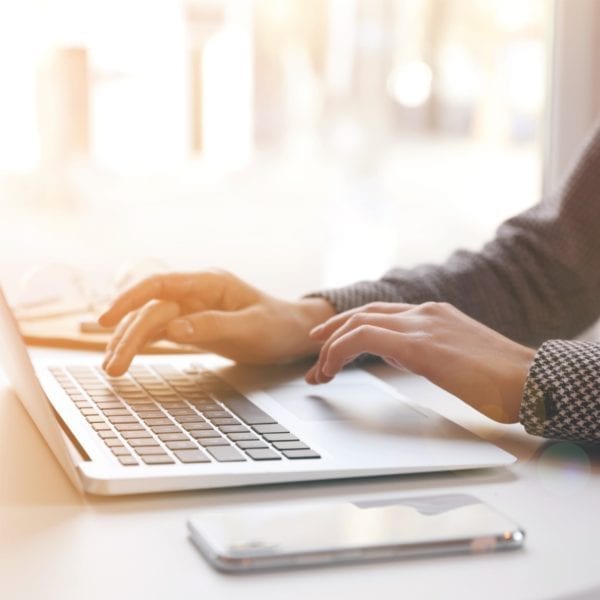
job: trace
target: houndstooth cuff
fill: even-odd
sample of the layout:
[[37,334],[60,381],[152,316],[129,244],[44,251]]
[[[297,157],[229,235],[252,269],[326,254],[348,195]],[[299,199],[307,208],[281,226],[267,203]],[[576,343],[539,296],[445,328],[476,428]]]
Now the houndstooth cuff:
[[532,434],[554,439],[568,439],[596,443],[600,443],[600,343],[573,341],[552,340],[546,342],[539,348],[529,373],[525,387],[519,417],[527,432]]

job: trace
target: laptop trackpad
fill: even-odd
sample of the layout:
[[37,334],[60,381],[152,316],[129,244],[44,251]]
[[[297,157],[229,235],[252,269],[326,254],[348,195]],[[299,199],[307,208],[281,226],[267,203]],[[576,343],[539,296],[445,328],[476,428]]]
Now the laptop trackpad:
[[340,383],[334,382],[318,387],[314,387],[303,384],[291,384],[279,386],[266,390],[278,403],[298,418],[308,421],[389,421],[390,419],[423,418],[421,414],[391,394],[375,385],[364,383]]

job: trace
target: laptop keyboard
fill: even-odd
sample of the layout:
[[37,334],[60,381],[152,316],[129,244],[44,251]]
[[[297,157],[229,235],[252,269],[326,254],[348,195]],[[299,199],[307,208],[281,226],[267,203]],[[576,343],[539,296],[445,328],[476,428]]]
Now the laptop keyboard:
[[141,366],[136,364],[123,376],[115,378],[106,376],[102,370],[88,366],[51,367],[50,371],[91,426],[123,466],[195,463],[319,459],[320,455],[212,371],[196,366],[181,371],[170,365]]

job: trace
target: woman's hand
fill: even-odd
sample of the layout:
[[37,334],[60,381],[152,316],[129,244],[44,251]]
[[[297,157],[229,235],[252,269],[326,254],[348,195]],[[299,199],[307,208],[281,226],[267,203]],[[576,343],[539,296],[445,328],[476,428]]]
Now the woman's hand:
[[317,362],[307,374],[307,382],[315,384],[328,382],[348,363],[363,353],[378,355],[391,365],[404,368],[423,376],[461,399],[487,416],[504,423],[517,422],[523,388],[536,351],[516,343],[467,316],[449,304],[427,303],[421,305],[374,303],[335,316],[311,331],[311,338],[323,343]]
[[160,338],[197,346],[243,363],[266,364],[291,360],[317,353],[321,343],[310,339],[308,334],[312,328],[333,315],[335,311],[326,300],[316,298],[290,302],[272,297],[253,287],[231,274],[223,271],[213,270],[195,273],[176,273],[151,277],[140,282],[119,296],[99,319],[100,325],[117,327],[108,347],[103,366],[109,375],[118,376],[126,371],[135,355],[148,343]]

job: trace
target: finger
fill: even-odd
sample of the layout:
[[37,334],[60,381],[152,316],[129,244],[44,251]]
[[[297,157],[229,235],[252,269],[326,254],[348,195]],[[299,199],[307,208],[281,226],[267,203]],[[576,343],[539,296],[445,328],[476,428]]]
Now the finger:
[[338,338],[332,345],[322,370],[325,376],[331,378],[335,376],[349,360],[365,352],[378,356],[391,356],[403,363],[405,362],[410,344],[410,335],[373,326],[362,326]]
[[[324,374],[317,363],[305,374],[305,380],[310,384],[320,384],[327,383],[333,379],[333,376],[329,376]],[[357,355],[347,357],[345,364],[349,363],[356,359],[361,353],[355,354]]]
[[114,326],[128,313],[141,307],[152,300],[163,300],[176,301],[187,295],[192,291],[201,295],[204,289],[209,298],[218,298],[221,294],[220,290],[223,284],[223,277],[216,272],[207,271],[200,273],[174,273],[149,277],[139,282],[118,296],[111,305],[99,318],[99,323],[104,326]]
[[105,358],[102,364],[102,368],[106,368],[107,365],[111,358],[115,348],[116,348],[124,333],[130,325],[136,316],[135,311],[127,315],[117,326],[108,343],[105,352]]
[[160,330],[165,328],[166,324],[173,319],[178,317],[180,313],[180,307],[176,302],[157,301],[148,304],[139,310],[117,343],[107,364],[105,370],[112,376],[121,375],[128,369],[134,357]]
[[255,319],[255,311],[252,308],[238,311],[228,311],[208,310],[190,314],[170,321],[167,325],[166,336],[169,340],[181,343],[195,344],[209,350],[216,344],[240,338],[249,331]]
[[344,312],[334,316],[311,330],[310,337],[317,340],[324,340],[330,337],[333,332],[355,315],[365,313],[369,313],[392,314],[406,311],[415,308],[415,305],[404,303],[393,303],[377,302],[361,306]]
[[356,313],[332,333],[322,346],[320,350],[316,368],[321,369],[325,363],[330,347],[337,339],[355,329],[362,326],[375,326],[393,330],[406,332],[412,330],[417,326],[421,326],[421,321],[408,317],[408,310],[402,316],[397,313],[391,314],[371,313]]

